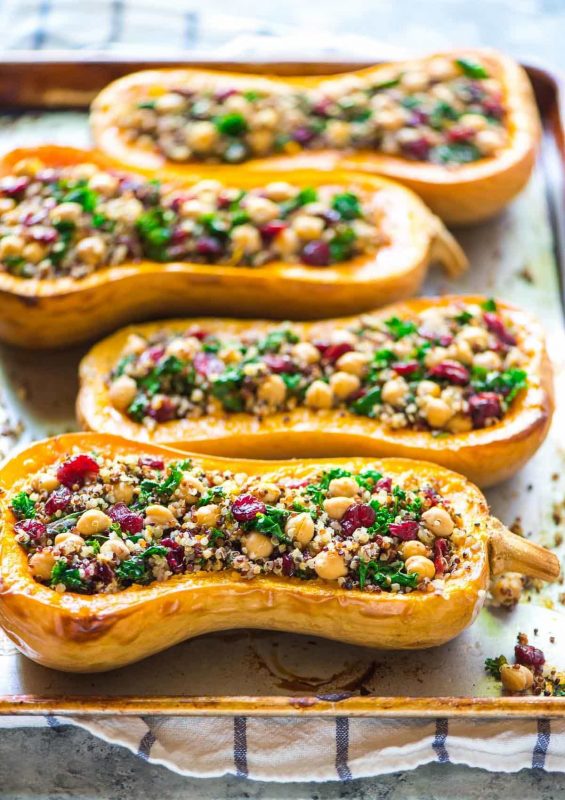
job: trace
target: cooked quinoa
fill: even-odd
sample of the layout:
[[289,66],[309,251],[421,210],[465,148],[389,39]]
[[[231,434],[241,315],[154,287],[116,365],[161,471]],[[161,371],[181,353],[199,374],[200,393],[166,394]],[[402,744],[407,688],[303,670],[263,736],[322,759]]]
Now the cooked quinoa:
[[506,113],[502,85],[481,60],[467,58],[453,59],[438,57],[428,61],[416,62],[402,69],[392,66],[385,72],[329,78],[315,88],[300,89],[258,78],[254,83],[220,76],[193,73],[184,81],[166,80],[164,86],[133,87],[129,100],[114,111],[113,121],[126,141],[149,150],[156,150],[175,162],[200,161],[243,162],[250,158],[328,148],[347,150],[375,150],[413,160],[455,166],[494,155],[507,144]]
[[238,337],[218,334],[192,326],[183,331],[162,330],[146,338],[137,333],[131,335],[108,380],[110,401],[119,410],[148,427],[175,419],[196,418],[209,414],[241,412],[261,417],[303,406],[314,409],[340,409],[374,419],[392,428],[424,430],[440,434],[462,433],[498,423],[527,384],[524,354],[510,317],[490,299],[482,305],[463,302],[429,308],[410,317],[363,316],[345,327],[336,327],[327,338],[304,338],[291,323],[273,327],[265,336],[252,331]]
[[[444,581],[464,573],[481,543],[464,529],[462,522],[434,483],[421,484],[415,476],[405,475],[394,479],[369,467],[357,472],[335,466],[295,481],[283,472],[261,477],[243,473],[203,469],[189,460],[165,462],[160,456],[122,455],[111,457],[77,451],[33,476],[9,501],[18,521],[14,527],[15,538],[28,555],[30,570],[36,580],[61,592],[70,591],[88,594],[118,592],[131,585],[165,581],[175,575],[233,570],[246,580],[265,574],[297,580],[321,579],[347,589],[399,593],[440,591]],[[466,527],[474,532],[472,520]]]
[[13,173],[0,178],[0,270],[24,278],[83,278],[99,268],[144,260],[257,267],[276,261],[322,267],[375,253],[385,242],[375,195],[357,186],[322,185],[301,187],[282,181],[247,190],[226,186],[216,180],[203,180],[188,187],[146,179],[85,163],[55,168],[46,166],[39,158],[29,158],[15,164]]

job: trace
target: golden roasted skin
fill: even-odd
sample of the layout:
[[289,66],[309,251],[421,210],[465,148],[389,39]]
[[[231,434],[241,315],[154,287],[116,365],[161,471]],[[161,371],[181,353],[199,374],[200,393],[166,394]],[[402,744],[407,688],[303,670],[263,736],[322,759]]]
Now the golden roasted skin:
[[[525,71],[512,59],[490,49],[463,49],[433,54],[419,61],[423,66],[437,56],[452,58],[479,58],[502,84],[510,142],[497,155],[455,167],[415,161],[375,151],[349,151],[343,150],[303,151],[294,156],[272,156],[245,162],[246,170],[289,170],[305,167],[327,169],[346,168],[396,179],[420,195],[429,207],[449,224],[458,225],[472,224],[495,215],[511,201],[525,185],[533,169],[541,129],[532,89]],[[142,148],[127,141],[113,121],[115,110],[127,100],[143,95],[148,87],[171,89],[180,83],[190,81],[190,76],[204,71],[185,69],[161,69],[133,73],[112,83],[99,94],[92,106],[91,123],[95,144],[115,162],[147,171],[161,170],[184,175],[194,171],[195,163],[180,164],[167,160],[156,150]],[[284,84],[298,88],[316,88],[334,76],[268,77],[276,84]],[[229,77],[236,86],[246,89],[265,76],[218,72],[219,79]],[[363,77],[389,71],[390,65],[385,64],[347,74]],[[219,168],[211,165],[207,167],[210,174]],[[396,62],[401,69],[406,62]]]
[[[552,369],[545,349],[543,329],[530,314],[500,301],[499,308],[511,318],[523,344],[529,383],[499,423],[489,427],[437,438],[426,431],[388,428],[377,420],[353,414],[344,409],[309,409],[302,405],[293,410],[270,414],[259,419],[250,414],[221,412],[196,419],[182,419],[161,423],[151,431],[114,408],[109,399],[106,378],[116,363],[129,335],[137,331],[147,336],[158,330],[185,330],[190,323],[186,320],[156,322],[124,329],[97,344],[83,359],[80,369],[80,390],[77,402],[77,414],[83,428],[95,431],[125,435],[133,439],[206,453],[236,457],[263,458],[318,457],[354,455],[387,457],[396,456],[429,460],[461,473],[480,486],[489,486],[507,479],[525,464],[545,439],[551,420],[554,406]],[[458,300],[480,303],[486,298],[478,296],[445,296],[436,298],[418,298],[390,306],[375,313],[385,319],[395,315],[401,317],[435,306],[447,306]],[[199,319],[189,321],[213,333],[236,334],[253,331],[265,334],[274,323],[260,321]],[[347,324],[352,318],[294,325],[296,330],[322,339],[340,323]]]
[[[559,564],[551,553],[506,531],[489,513],[485,500],[478,489],[461,476],[430,463],[394,458],[369,463],[398,479],[407,474],[435,483],[477,543],[466,572],[446,581],[442,593],[374,594],[337,588],[333,583],[261,576],[247,582],[232,571],[209,574],[182,575],[144,587],[134,585],[119,593],[87,596],[66,592],[62,595],[32,579],[26,554],[13,536],[14,515],[5,499],[2,505],[2,537],[0,541],[0,622],[9,636],[24,654],[47,667],[76,672],[102,671],[132,663],[193,636],[212,631],[246,627],[299,632],[379,648],[412,649],[436,646],[452,639],[474,620],[485,598],[489,572],[489,546],[498,571],[512,567],[548,579],[559,575]],[[103,434],[67,434],[31,445],[6,463],[0,471],[0,485],[4,493],[18,490],[33,473],[67,455],[75,447],[109,456],[120,454],[159,454],[166,462],[178,459],[179,451]],[[194,461],[209,469],[229,469],[267,476],[303,478],[321,467],[320,462],[278,462],[231,460],[196,456]],[[326,464],[361,469],[370,462],[366,458],[334,459]]]

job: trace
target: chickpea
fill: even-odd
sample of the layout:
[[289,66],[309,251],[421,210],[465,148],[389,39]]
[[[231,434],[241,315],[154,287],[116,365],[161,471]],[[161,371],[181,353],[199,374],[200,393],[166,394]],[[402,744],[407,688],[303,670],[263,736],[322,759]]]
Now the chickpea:
[[80,204],[73,202],[64,202],[54,207],[50,214],[50,216],[53,222],[69,222],[76,223],[80,219],[83,210]]
[[404,378],[400,377],[388,380],[384,385],[382,389],[382,399],[384,402],[394,406],[402,406],[409,389],[408,385]]
[[291,256],[298,252],[300,244],[300,240],[295,231],[292,228],[288,227],[278,233],[274,239],[273,242],[274,249],[282,256]]
[[429,369],[435,366],[445,360],[448,356],[448,352],[447,348],[441,347],[432,347],[426,354],[424,360],[425,366]]
[[331,144],[339,148],[349,144],[351,137],[351,127],[349,123],[341,120],[330,120],[326,127],[325,134],[330,144]]
[[457,340],[449,349],[451,355],[451,351],[455,359],[466,365],[469,365],[473,363],[474,357],[473,352],[469,344],[464,340]]
[[314,562],[314,568],[318,576],[324,580],[334,581],[341,577],[347,576],[347,568],[343,557],[335,551],[322,551],[316,555]]
[[405,560],[415,556],[426,556],[428,549],[424,543],[418,540],[411,540],[402,543],[399,548],[400,556]]
[[446,426],[448,431],[451,433],[456,434],[466,433],[473,429],[472,419],[468,416],[461,413],[457,413],[448,421]]
[[146,349],[147,345],[147,340],[137,334],[130,334],[127,339],[126,344],[123,351],[123,355],[139,355]]
[[489,350],[476,354],[473,362],[476,366],[492,371],[497,371],[502,369],[502,360],[496,352]]
[[50,492],[56,490],[60,484],[59,481],[55,475],[51,473],[46,473],[37,476],[34,480],[33,483],[34,488],[38,491],[45,491]]
[[100,552],[100,556],[102,560],[112,561],[115,555],[120,562],[130,557],[130,552],[124,541],[117,539],[111,539],[101,545]]
[[433,381],[425,380],[419,382],[416,391],[416,396],[422,398],[430,396],[433,397],[437,397],[441,394],[441,389],[439,385]]
[[340,371],[352,374],[359,378],[363,376],[366,371],[368,362],[368,357],[364,354],[359,352],[351,351],[341,356],[335,364]]
[[242,542],[247,552],[248,557],[253,560],[262,559],[267,559],[272,554],[274,547],[272,543],[268,537],[258,532],[252,532],[242,537]]
[[432,532],[438,538],[447,538],[451,536],[455,526],[452,518],[446,510],[438,506],[435,506],[424,512],[421,518],[426,528]]
[[134,399],[137,393],[137,385],[134,379],[126,375],[121,375],[112,382],[109,389],[108,394],[110,401],[115,408],[120,411],[126,411]]
[[330,518],[340,521],[350,506],[354,504],[355,501],[350,497],[332,497],[327,499],[323,503],[323,508]]
[[441,399],[432,397],[430,397],[427,401],[424,408],[424,414],[429,425],[434,428],[442,428],[453,415],[453,411],[447,403]]
[[117,198],[109,200],[105,205],[105,214],[110,219],[119,222],[125,222],[133,225],[143,212],[144,208],[140,201],[133,197],[129,198]]
[[311,408],[324,409],[332,408],[333,403],[333,389],[327,384],[320,380],[315,380],[308,388],[305,394],[305,405]]
[[503,664],[500,669],[501,682],[504,688],[512,692],[521,692],[530,688],[533,684],[534,676],[530,669],[523,665],[519,664],[509,665],[511,664]]
[[339,496],[337,497],[354,497],[359,491],[359,486],[356,480],[351,477],[334,478],[329,484],[328,491],[331,497]]
[[167,355],[174,356],[182,360],[188,361],[194,359],[193,358],[200,349],[198,340],[194,337],[184,337],[182,338],[175,338],[169,342],[166,348]]
[[315,526],[311,516],[306,512],[302,512],[293,517],[290,517],[286,524],[285,529],[286,534],[293,542],[295,541],[302,546],[307,546],[314,536],[315,530]]
[[395,131],[402,127],[406,120],[405,113],[399,108],[382,109],[378,115],[378,125],[386,131]]
[[318,363],[320,359],[320,352],[317,347],[307,342],[300,342],[292,347],[292,356],[301,363],[307,365]]
[[220,516],[221,510],[219,506],[212,504],[202,506],[194,511],[194,520],[198,525],[206,527],[215,527]]
[[134,491],[133,485],[131,483],[121,482],[113,486],[112,492],[115,502],[122,502],[128,505],[133,501]]
[[345,399],[359,389],[361,383],[358,377],[347,372],[338,371],[330,377],[329,384],[333,391],[335,396],[339,399]]
[[289,183],[280,181],[281,182],[273,182],[266,185],[265,190],[268,197],[275,202],[282,202],[296,196],[296,188]]
[[454,77],[458,74],[457,68],[452,60],[441,57],[438,57],[431,60],[428,64],[428,73],[431,79],[432,78],[439,81],[446,81]]
[[408,558],[405,563],[406,571],[410,574],[416,573],[418,576],[418,581],[420,582],[425,579],[433,579],[435,576],[435,567],[432,560],[423,556],[415,555]]
[[178,491],[179,495],[188,503],[191,504],[197,501],[199,497],[207,490],[203,483],[189,472],[185,472],[179,486]]
[[37,264],[46,257],[47,250],[39,242],[29,242],[24,247],[22,253],[23,258],[28,262],[33,264]]
[[105,197],[111,197],[116,191],[119,185],[119,182],[117,178],[109,173],[101,171],[91,177],[89,181],[89,187],[94,191]]
[[89,162],[83,162],[75,166],[72,171],[73,177],[77,180],[89,180],[92,176],[98,172],[100,168],[96,164]]
[[489,338],[487,330],[479,326],[469,325],[463,328],[457,335],[457,341],[466,341],[473,350],[484,350],[488,346]]
[[145,520],[147,524],[162,527],[172,527],[177,525],[177,520],[171,511],[165,506],[157,504],[147,506],[145,513]]
[[34,553],[29,560],[29,566],[32,576],[37,579],[44,580],[48,580],[51,576],[52,571],[56,561],[54,555],[49,551],[44,550]]
[[0,259],[10,258],[11,257],[21,257],[25,245],[25,241],[21,236],[13,234],[9,234],[0,238]]
[[304,240],[311,240],[318,239],[321,235],[324,228],[324,222],[321,218],[304,214],[299,214],[292,222],[292,228],[299,237]]
[[276,407],[282,405],[286,397],[286,386],[280,375],[274,374],[266,376],[259,385],[257,392],[258,399],[270,406]]
[[189,219],[195,219],[201,216],[205,210],[204,204],[199,199],[191,199],[182,203],[180,207],[180,216]]
[[512,608],[517,604],[520,599],[524,586],[523,576],[519,573],[513,572],[507,572],[493,579],[490,585],[490,592],[496,605]]
[[75,553],[79,553],[85,545],[84,539],[78,535],[70,532],[67,532],[56,535],[54,543],[61,552],[65,555],[69,555]]
[[263,483],[254,491],[254,495],[265,502],[271,504],[277,502],[281,495],[281,491],[277,485],[273,483]]
[[219,134],[217,128],[212,122],[203,120],[194,122],[188,126],[186,134],[186,140],[188,145],[193,151],[201,153],[208,153],[212,151],[219,139]]
[[0,198],[0,215],[8,214],[10,212],[16,207],[15,201],[11,198]]
[[86,536],[93,535],[107,530],[112,523],[112,519],[106,514],[100,510],[96,509],[91,509],[84,512],[77,521],[76,528],[79,533]]
[[502,147],[503,147],[506,141],[506,133],[502,130],[487,129],[476,133],[475,140],[475,144],[483,155],[492,155]]
[[400,80],[402,88],[411,93],[421,91],[427,88],[428,84],[428,77],[425,72],[418,70],[413,70],[403,74]]
[[240,250],[247,254],[253,254],[258,252],[262,246],[261,237],[258,230],[253,226],[248,224],[244,224],[235,227],[231,234],[233,247],[235,251]]
[[250,196],[245,203],[245,209],[252,221],[257,225],[262,225],[279,217],[279,208],[275,203],[265,198],[257,196]]
[[269,130],[263,128],[263,129],[254,130],[249,133],[247,137],[248,144],[253,152],[260,155],[267,154],[272,149],[274,140],[274,134]]
[[12,169],[14,175],[30,177],[34,177],[44,168],[44,164],[40,159],[33,157],[25,158],[17,162]]
[[177,114],[182,112],[186,106],[186,99],[181,95],[175,92],[168,92],[155,100],[155,108],[159,113],[166,114]]
[[459,125],[476,132],[484,130],[488,127],[488,122],[484,116],[480,114],[469,113],[461,116],[459,120]]
[[78,242],[76,249],[77,256],[85,263],[91,266],[99,266],[104,260],[107,249],[104,240],[99,236],[89,236]]
[[276,128],[278,121],[278,114],[274,108],[268,107],[257,112],[253,120],[254,124],[258,127],[264,127],[272,130],[272,129]]

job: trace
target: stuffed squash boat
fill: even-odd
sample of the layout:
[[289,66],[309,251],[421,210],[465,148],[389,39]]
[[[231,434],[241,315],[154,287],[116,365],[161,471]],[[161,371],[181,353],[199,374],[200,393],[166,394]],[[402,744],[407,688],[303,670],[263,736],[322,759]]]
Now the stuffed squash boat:
[[73,344],[133,320],[164,315],[195,312],[255,315],[259,307],[264,315],[276,318],[306,318],[361,310],[412,294],[419,288],[431,259],[441,261],[453,275],[466,268],[465,256],[445,228],[410,191],[380,178],[337,172],[292,171],[283,176],[240,171],[224,178],[218,172],[214,180],[162,181],[111,168],[103,157],[91,152],[51,146],[9,153],[0,164],[0,338],[23,346],[48,347]]
[[546,436],[553,410],[552,377],[541,328],[530,315],[508,304],[473,295],[415,299],[363,316],[312,323],[281,323],[206,319],[157,322],[124,329],[95,346],[81,363],[77,413],[85,429],[122,434],[134,439],[223,455],[267,458],[328,456],[353,454],[425,458],[465,474],[480,485],[490,485],[509,477],[531,457]]
[[416,190],[436,213],[450,223],[468,223],[489,217],[506,205],[524,186],[532,170],[539,133],[539,119],[527,75],[515,62],[491,50],[460,50],[409,61],[381,65],[356,72],[318,77],[271,77],[194,69],[165,69],[144,71],[121,78],[104,89],[93,103],[91,118],[96,145],[117,162],[149,171],[162,169],[183,173],[194,171],[195,166],[244,163],[254,169],[293,169],[295,164],[326,168],[345,167],[395,178]]
[[3,530],[0,554],[0,621],[17,646],[31,658],[47,666],[70,671],[108,670],[137,660],[197,634],[229,628],[250,627],[297,631],[380,648],[422,648],[445,643],[474,620],[486,593],[490,559],[493,573],[512,568],[543,579],[556,579],[560,565],[553,554],[510,533],[490,515],[481,493],[461,476],[429,463],[397,459],[372,460],[360,458],[322,462],[255,462],[201,457],[105,435],[70,434],[32,445],[1,468]]

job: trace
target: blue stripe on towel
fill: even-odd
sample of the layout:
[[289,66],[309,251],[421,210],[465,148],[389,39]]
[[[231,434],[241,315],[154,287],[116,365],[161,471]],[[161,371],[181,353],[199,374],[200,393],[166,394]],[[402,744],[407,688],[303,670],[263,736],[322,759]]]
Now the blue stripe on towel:
[[545,769],[545,763],[546,757],[549,747],[551,735],[551,724],[549,719],[539,719],[537,722],[537,740],[533,751],[532,764],[532,768]]
[[234,764],[237,777],[248,777],[247,750],[247,721],[245,717],[234,717]]
[[156,737],[152,731],[148,730],[141,739],[137,753],[137,756],[143,760],[148,760],[150,756],[151,750],[156,740]]
[[111,8],[110,27],[109,33],[106,41],[104,44],[104,48],[120,41],[122,37],[124,16],[124,0],[113,0]]
[[40,0],[38,8],[38,16],[37,25],[33,34],[31,46],[34,49],[42,49],[45,45],[47,37],[47,22],[51,8],[51,0]]
[[434,740],[432,744],[432,748],[436,753],[438,763],[450,763],[449,755],[446,746],[446,741],[448,733],[448,720],[444,718],[436,719],[436,728]]
[[187,49],[193,49],[198,40],[198,25],[199,21],[198,14],[193,11],[188,11],[185,16],[184,41],[184,47]]
[[346,717],[337,717],[335,730],[336,742],[336,759],[335,763],[337,772],[339,777],[342,781],[348,781],[352,780],[352,776],[350,768],[348,764],[349,754],[349,719]]

